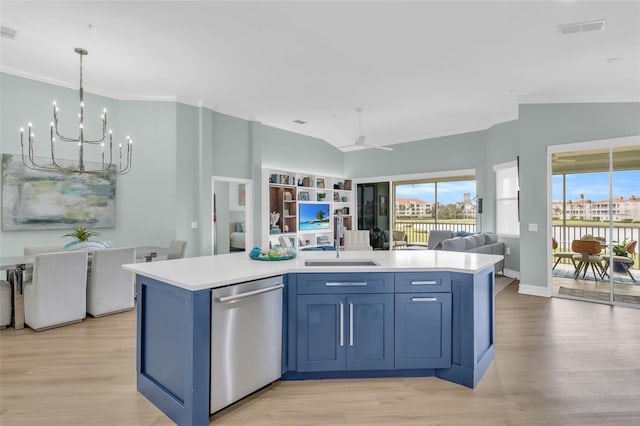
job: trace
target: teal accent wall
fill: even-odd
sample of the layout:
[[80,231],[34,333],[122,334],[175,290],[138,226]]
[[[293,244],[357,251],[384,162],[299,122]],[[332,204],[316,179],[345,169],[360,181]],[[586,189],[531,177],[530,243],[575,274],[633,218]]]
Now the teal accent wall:
[[119,128],[129,131],[134,141],[132,169],[130,173],[117,177],[117,216],[115,229],[109,231],[110,236],[106,238],[119,246],[159,245],[167,246],[170,240],[175,238],[175,227],[177,211],[176,198],[177,185],[176,178],[176,151],[175,146],[176,124],[176,103],[167,102],[122,101],[119,105]]
[[[167,103],[156,103],[119,101],[106,97],[85,93],[85,122],[89,138],[98,138],[101,125],[99,114],[105,106],[108,110],[108,124],[114,131],[114,144],[124,140],[130,134],[134,140],[134,166],[130,174],[117,177],[116,202],[116,228],[100,229],[104,240],[113,241],[119,245],[164,244],[173,233],[168,224],[175,223],[175,210],[168,211],[169,201],[175,194],[175,153],[173,149],[175,137],[175,105]],[[28,121],[33,121],[37,144],[43,151],[36,150],[36,154],[47,155],[49,124],[52,119],[52,101],[56,100],[60,108],[60,125],[62,133],[76,135],[78,106],[79,102],[77,89],[71,89],[19,77],[0,72],[0,150],[4,153],[20,154],[19,126],[26,126]],[[65,233],[61,230],[44,230],[40,231],[28,231],[0,232],[0,256],[22,255],[24,245],[65,244],[70,239],[60,237]],[[57,148],[60,158],[75,158],[75,146]],[[148,188],[162,187],[163,199],[151,194]],[[99,152],[86,158],[93,161],[99,160]],[[156,151],[153,157],[144,153]],[[166,170],[164,174],[157,173],[157,169]]]
[[[520,263],[521,283],[526,285],[546,287],[547,275],[546,258],[548,238],[551,232],[551,225],[547,220],[547,165],[547,146],[620,137],[640,135],[640,103],[620,103],[586,104],[536,104],[520,105],[519,112],[521,220],[520,256],[527,260]],[[529,232],[527,226],[532,223],[538,224],[539,232]]]
[[175,207],[176,213],[175,233],[176,239],[187,241],[186,252],[187,257],[195,256],[200,254],[201,236],[200,230],[191,228],[191,221],[199,222],[200,182],[200,172],[202,165],[199,160],[200,142],[200,114],[198,108],[180,103],[177,103],[175,148],[176,152],[176,173],[175,177],[176,187]]
[[212,116],[212,128],[210,136],[210,142],[212,146],[212,170],[214,175],[250,179],[252,176],[252,160],[253,156],[251,139],[250,134],[250,122],[246,120],[215,112],[211,112]]
[[[475,168],[478,173],[484,173],[485,165],[487,131],[481,131],[473,132],[448,136],[393,145],[394,151],[388,151],[369,149],[344,153],[345,175],[354,178],[359,178],[421,173]],[[478,187],[478,193],[482,193],[484,188]]]
[[342,176],[344,172],[344,154],[338,149],[323,140],[271,127],[256,123],[253,129],[253,137],[262,150],[261,167],[297,171],[334,176]]
[[[495,231],[496,227],[496,213],[495,209],[496,203],[496,186],[495,175],[493,168],[496,164],[500,164],[515,161],[519,154],[520,146],[518,120],[497,124],[488,129],[487,135],[486,160],[485,166],[487,171],[486,176],[485,191],[480,194],[483,198],[483,213],[482,217],[483,229]],[[510,248],[511,254],[505,256],[505,269],[516,271],[520,271],[520,242],[519,238],[514,238],[500,237],[506,246]]]

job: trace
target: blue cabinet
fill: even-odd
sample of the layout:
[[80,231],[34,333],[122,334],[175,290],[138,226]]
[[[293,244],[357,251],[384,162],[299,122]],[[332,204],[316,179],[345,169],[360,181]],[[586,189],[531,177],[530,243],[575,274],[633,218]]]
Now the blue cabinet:
[[394,325],[393,302],[393,294],[317,294],[313,295],[297,295],[297,368],[298,372],[361,370],[378,370],[393,369],[393,329]]
[[451,362],[452,293],[400,293],[395,295],[395,369],[404,369],[450,368]]

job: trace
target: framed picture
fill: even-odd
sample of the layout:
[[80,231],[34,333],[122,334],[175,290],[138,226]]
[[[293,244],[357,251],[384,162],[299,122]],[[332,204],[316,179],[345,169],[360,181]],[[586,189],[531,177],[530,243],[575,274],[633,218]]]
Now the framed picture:
[[241,206],[245,206],[246,202],[246,184],[239,184],[238,193],[238,204]]
[[325,188],[325,183],[324,178],[317,178],[317,188]]
[[387,196],[385,195],[380,195],[379,198],[379,214],[380,216],[384,216],[388,215],[388,203]]
[[309,199],[309,193],[305,191],[301,191],[299,194],[298,199],[301,200],[308,201]]
[[[79,225],[89,226],[93,228],[112,228],[116,226],[116,178],[114,174],[105,173],[91,174],[76,174],[68,172],[48,171],[35,171],[24,166],[20,155],[2,154],[2,231],[34,231],[54,229],[68,230]],[[35,157],[43,163],[51,159]],[[93,166],[100,167],[100,163],[86,162]],[[70,165],[61,160],[63,166]]]

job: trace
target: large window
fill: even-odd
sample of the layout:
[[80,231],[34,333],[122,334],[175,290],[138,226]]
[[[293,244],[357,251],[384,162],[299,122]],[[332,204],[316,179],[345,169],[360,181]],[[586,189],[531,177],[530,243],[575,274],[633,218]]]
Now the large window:
[[494,166],[494,170],[496,174],[496,231],[499,235],[517,237],[520,229],[518,210],[518,174],[517,161],[500,164]]
[[436,229],[448,229],[453,231],[476,232],[476,216],[479,212],[477,208],[476,184],[475,175],[453,175],[444,177],[424,178],[412,180],[397,181],[393,183],[394,202],[393,229],[405,232],[409,244],[427,243],[429,231]]

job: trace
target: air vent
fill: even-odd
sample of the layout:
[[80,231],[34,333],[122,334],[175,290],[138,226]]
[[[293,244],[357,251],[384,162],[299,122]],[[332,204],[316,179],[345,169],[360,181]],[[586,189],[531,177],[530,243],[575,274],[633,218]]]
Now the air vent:
[[560,25],[558,27],[562,35],[565,35],[578,33],[592,31],[600,31],[606,29],[606,20],[602,19],[600,20],[591,21],[587,22],[575,23]]
[[3,37],[11,39],[14,40],[17,33],[17,31],[11,28],[3,26],[1,26],[0,35]]
[[300,125],[303,125],[307,123],[306,121],[301,120],[297,119],[299,120],[294,120],[293,122]]

